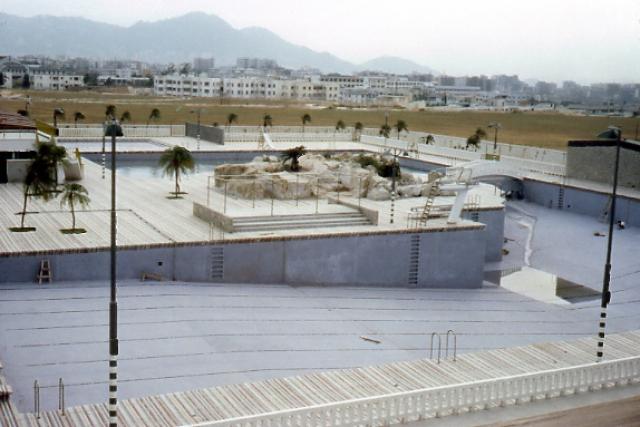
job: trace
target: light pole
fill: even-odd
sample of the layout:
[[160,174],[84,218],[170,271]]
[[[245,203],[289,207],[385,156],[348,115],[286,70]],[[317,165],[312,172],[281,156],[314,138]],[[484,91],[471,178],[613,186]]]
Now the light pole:
[[611,298],[611,294],[609,290],[611,278],[611,262],[612,242],[614,227],[615,217],[616,199],[620,153],[622,138],[620,127],[610,126],[608,130],[598,135],[598,138],[608,139],[611,140],[615,139],[616,147],[615,162],[613,176],[613,182],[611,206],[610,211],[608,240],[601,299],[601,310],[599,322],[599,327],[597,347],[597,361],[600,362],[603,356],[606,320],[607,315],[606,311]]
[[200,121],[201,115],[201,108],[196,109],[198,110],[193,110],[189,112],[192,113],[196,113],[197,115],[197,149],[199,152],[200,148],[200,141],[201,119]]
[[105,136],[111,136],[111,190],[110,231],[110,292],[109,315],[109,396],[108,404],[109,418],[109,427],[117,427],[117,371],[118,349],[117,326],[117,308],[116,261],[117,228],[116,205],[116,138],[123,135],[122,129],[116,120],[112,118],[111,123],[106,127]]
[[495,133],[494,134],[494,155],[497,150],[497,144],[498,132],[500,128],[501,130],[501,124],[497,122],[490,122],[487,127],[491,129],[494,129]]

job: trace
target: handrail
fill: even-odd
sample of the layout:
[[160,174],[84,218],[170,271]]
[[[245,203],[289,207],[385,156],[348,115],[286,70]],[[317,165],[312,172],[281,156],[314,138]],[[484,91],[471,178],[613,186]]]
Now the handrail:
[[[303,407],[213,421],[191,424],[187,426],[196,427],[260,426],[283,425],[316,426],[339,426],[354,425],[354,417],[363,424],[381,424],[401,419],[406,422],[422,419],[430,414],[456,410],[484,404],[506,404],[540,395],[561,394],[573,390],[595,388],[607,383],[625,383],[631,380],[640,379],[640,355],[625,358],[552,369],[535,372],[414,390]],[[347,418],[346,413],[352,415]]]
[[65,387],[62,378],[59,378],[58,387],[58,408],[61,412],[62,415],[65,415]]
[[450,333],[453,337],[453,359],[454,363],[456,361],[457,351],[457,337],[456,333],[452,330],[451,329],[447,331],[446,336],[446,341],[445,358],[448,358],[449,346],[449,339]]
[[438,339],[438,344],[437,361],[438,365],[440,363],[441,351],[441,339],[440,334],[434,332],[431,334],[430,343],[430,354],[429,359],[432,360],[433,358],[433,349],[434,351],[433,345],[433,341],[435,335]]

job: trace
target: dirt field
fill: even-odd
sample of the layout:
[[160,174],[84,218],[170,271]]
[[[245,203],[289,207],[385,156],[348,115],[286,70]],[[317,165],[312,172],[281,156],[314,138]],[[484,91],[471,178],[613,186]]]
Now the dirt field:
[[[197,120],[193,109],[201,108],[201,120],[203,124],[225,124],[229,113],[237,113],[239,125],[259,125],[264,114],[272,115],[274,125],[301,125],[301,115],[308,112],[312,118],[311,125],[334,125],[340,119],[350,126],[359,121],[368,127],[379,127],[384,121],[385,110],[353,109],[334,108],[294,102],[226,99],[221,102],[219,98],[194,98],[188,99],[134,95],[121,90],[120,92],[102,93],[87,91],[77,92],[5,91],[0,98],[0,109],[12,111],[25,108],[25,94],[31,95],[32,100],[31,109],[32,117],[51,122],[53,108],[62,107],[67,115],[63,122],[73,122],[73,113],[80,110],[86,117],[83,123],[94,123],[103,120],[106,106],[112,104],[116,106],[118,115],[125,111],[130,111],[133,123],[145,123],[152,108],[158,108],[162,114],[158,123],[165,124]],[[485,127],[490,121],[499,121],[502,125],[498,140],[512,143],[564,149],[568,140],[575,139],[591,138],[611,124],[621,125],[628,135],[633,136],[638,119],[597,117],[580,117],[551,113],[521,113],[414,111],[397,110],[390,110],[390,125],[401,119],[407,122],[410,130],[420,130],[463,137],[471,135],[477,127]]]

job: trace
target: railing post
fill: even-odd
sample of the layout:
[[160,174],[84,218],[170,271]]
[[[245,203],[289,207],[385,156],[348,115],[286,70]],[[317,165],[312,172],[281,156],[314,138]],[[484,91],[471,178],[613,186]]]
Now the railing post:
[[274,214],[274,200],[275,196],[274,189],[274,185],[273,174],[271,177],[271,216],[275,215]]
[[223,213],[225,213],[226,215],[227,199],[227,190],[228,178],[225,177],[224,182],[224,192],[223,209]]
[[37,380],[35,380],[34,383],[34,413],[36,414],[36,418],[39,419],[40,417],[40,388],[39,384]]
[[316,179],[316,212],[314,213],[318,214],[319,210],[319,176],[317,176]]
[[65,391],[64,384],[62,378],[59,378],[58,388],[59,396],[58,394],[59,400],[58,404],[59,408],[59,409],[62,413],[62,415],[65,415]]
[[446,343],[445,358],[448,358],[449,344],[449,339],[450,333],[453,337],[453,359],[454,363],[456,361],[457,349],[457,337],[454,331],[450,329],[450,330],[447,331],[446,336]]
[[253,182],[252,200],[252,208],[256,209],[255,208],[256,190],[256,180],[254,177]]
[[434,331],[431,335],[430,342],[430,354],[429,358],[433,360],[433,352],[434,350],[433,345],[433,341],[434,337],[438,337],[438,346],[437,361],[438,365],[440,363],[441,349],[441,338],[439,334],[435,332]]

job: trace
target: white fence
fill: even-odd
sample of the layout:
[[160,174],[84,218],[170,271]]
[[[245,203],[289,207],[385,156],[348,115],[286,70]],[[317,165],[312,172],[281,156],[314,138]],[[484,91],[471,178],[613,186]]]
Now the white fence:
[[295,426],[302,427],[384,426],[415,421],[479,407],[501,406],[567,394],[583,392],[613,385],[619,386],[640,380],[640,357],[628,358],[512,376],[398,393],[326,404],[217,421],[194,424],[199,427],[230,427],[234,426],[251,427]]
[[[557,176],[565,176],[565,165],[505,156],[501,156],[499,161],[509,168],[516,169],[525,173],[536,173]],[[480,151],[465,150],[450,148],[428,144],[418,143],[416,146],[420,154],[437,156],[450,161],[454,165],[460,162],[464,162],[483,159],[485,154]],[[374,145],[381,149],[388,148],[395,148],[404,151],[411,152],[410,145],[407,141],[390,138],[385,138],[377,136],[361,135],[360,142],[365,144]]]
[[[124,137],[185,137],[185,125],[122,125]],[[104,135],[104,130],[102,125],[80,125],[77,127],[59,127],[59,137],[99,138]]]
[[[327,133],[304,132],[306,133],[296,132],[279,132],[270,132],[268,133],[272,141],[277,142],[298,142],[302,143],[307,142],[324,142],[341,141],[343,142],[352,141],[352,133],[344,131]],[[241,133],[225,133],[225,137],[224,140],[225,144],[241,142],[258,142],[261,135],[260,133],[256,133],[254,128],[253,132]]]

